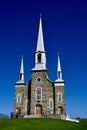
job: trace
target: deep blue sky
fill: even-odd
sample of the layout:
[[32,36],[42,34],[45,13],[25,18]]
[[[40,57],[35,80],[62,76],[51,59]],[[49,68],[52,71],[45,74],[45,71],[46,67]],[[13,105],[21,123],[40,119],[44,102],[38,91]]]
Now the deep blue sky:
[[30,70],[34,67],[34,52],[36,48],[37,39],[39,22],[39,14],[42,13],[42,19],[44,38],[45,49],[47,53],[47,66],[49,73],[49,77],[53,82],[56,78],[57,62],[57,53],[60,52],[61,63],[63,74],[63,78],[66,83],[65,91],[66,97],[66,106],[67,114],[76,117],[76,116],[83,117],[87,117],[87,5],[86,1],[82,0],[45,0],[30,0],[18,1],[20,0],[14,1],[7,1],[7,2],[3,0],[2,3],[0,0],[0,113],[4,113],[9,114],[13,111],[14,97],[14,92],[15,88],[14,85],[18,78],[18,74],[20,69],[21,55],[24,55],[25,80],[27,83],[31,78],[31,74]]

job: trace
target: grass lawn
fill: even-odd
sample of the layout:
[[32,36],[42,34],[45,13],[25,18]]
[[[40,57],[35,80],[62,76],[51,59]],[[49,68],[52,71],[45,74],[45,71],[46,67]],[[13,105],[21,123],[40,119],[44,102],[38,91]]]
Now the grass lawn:
[[45,118],[34,119],[30,118],[28,119],[1,119],[0,122],[0,130],[87,130],[87,125],[84,125],[84,123],[78,123],[67,121],[55,119]]

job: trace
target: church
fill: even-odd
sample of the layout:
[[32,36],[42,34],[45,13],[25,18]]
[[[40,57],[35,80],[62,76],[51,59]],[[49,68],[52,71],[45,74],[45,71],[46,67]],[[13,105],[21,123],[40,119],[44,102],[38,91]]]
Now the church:
[[17,82],[15,84],[14,104],[14,113],[15,117],[17,115],[20,117],[49,117],[53,116],[63,119],[61,118],[65,118],[66,114],[66,110],[65,95],[64,86],[65,88],[65,82],[62,78],[62,72],[60,60],[59,54],[58,57],[57,78],[53,82],[49,79],[48,70],[46,66],[46,53],[44,45],[43,31],[42,28],[42,19],[40,16],[40,19],[38,35],[36,49],[34,55],[34,66],[31,71],[32,78],[26,83],[24,81],[24,70],[23,57],[22,57],[20,70],[19,74],[19,78]]

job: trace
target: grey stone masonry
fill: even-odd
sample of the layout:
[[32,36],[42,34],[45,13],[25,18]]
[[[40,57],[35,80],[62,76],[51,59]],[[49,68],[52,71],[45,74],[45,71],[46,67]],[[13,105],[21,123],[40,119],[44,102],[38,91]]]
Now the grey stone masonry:
[[[22,87],[23,88],[19,87],[21,88],[15,88],[15,93],[14,106],[14,111],[16,114],[16,109],[19,108],[21,109],[21,113],[24,113],[24,88]],[[19,104],[17,101],[17,94],[21,94],[21,102]]]
[[[48,80],[48,75],[47,71],[32,71],[32,75],[31,88],[31,107],[30,114],[35,115],[36,113],[35,112],[35,108],[37,104],[40,104],[42,107],[42,114],[44,112],[45,115],[49,115],[50,112],[51,114],[51,110],[49,108],[49,98],[53,98],[53,87],[52,83]],[[42,89],[42,100],[38,102],[36,99],[36,89],[37,87],[41,87]],[[37,80],[38,77],[42,78],[41,79],[41,80],[39,83]]]
[[[20,110],[19,114],[22,116],[23,116],[25,112],[24,109],[24,99],[25,101],[24,96],[24,89],[26,85],[26,83],[16,83],[15,85],[15,89],[14,102],[14,112],[16,116],[17,110],[18,108]],[[16,99],[18,98],[18,95],[20,95],[20,99]],[[21,101],[18,101],[19,100]]]
[[[61,83],[62,82],[58,83],[59,84],[59,86],[55,85],[55,83],[54,83],[54,90],[55,90],[55,114],[57,114],[57,115],[66,115],[65,93],[64,93],[65,83],[64,82]],[[62,99],[61,99],[61,101],[58,100],[58,93],[61,93],[62,96],[61,96]],[[60,113],[59,111],[61,111]],[[64,84],[64,85],[63,84]],[[60,110],[61,109],[61,110]]]

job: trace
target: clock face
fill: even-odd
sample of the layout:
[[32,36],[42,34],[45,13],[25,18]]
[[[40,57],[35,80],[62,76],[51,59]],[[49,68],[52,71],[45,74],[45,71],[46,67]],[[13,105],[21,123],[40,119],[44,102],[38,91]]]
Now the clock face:
[[43,80],[39,77],[37,77],[36,81],[39,82],[41,82]]

